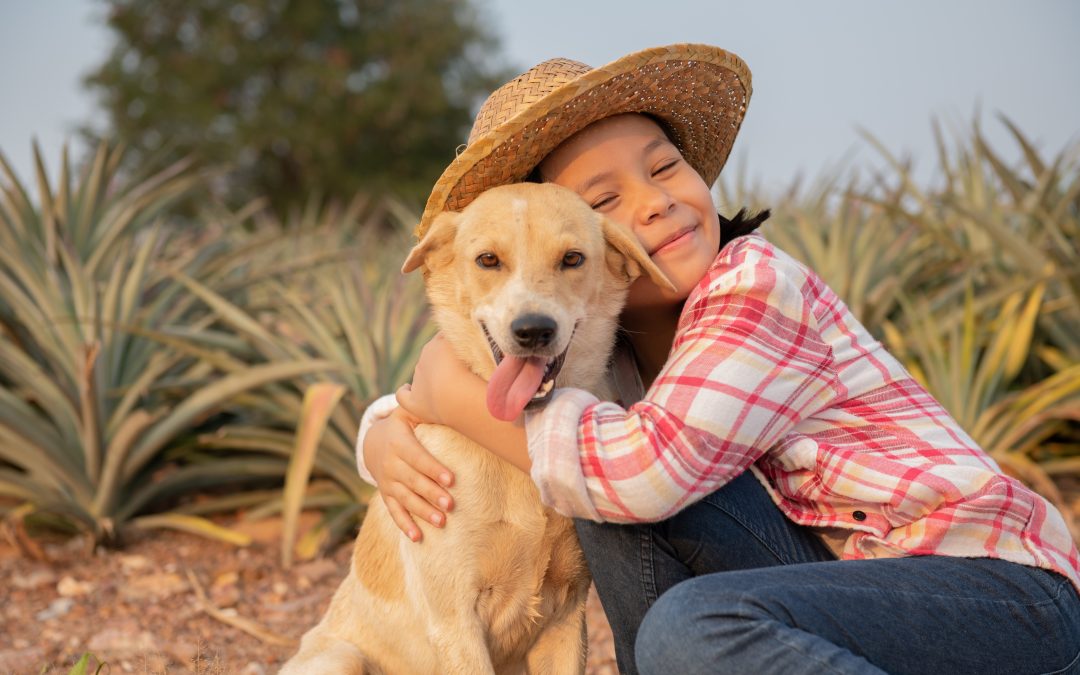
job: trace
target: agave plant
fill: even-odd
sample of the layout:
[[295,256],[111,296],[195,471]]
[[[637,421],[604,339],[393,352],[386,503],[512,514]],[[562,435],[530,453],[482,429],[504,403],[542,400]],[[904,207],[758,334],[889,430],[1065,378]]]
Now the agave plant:
[[[315,359],[335,364],[330,371],[273,383],[236,400],[230,422],[200,435],[197,446],[212,452],[244,452],[290,462],[284,492],[247,513],[253,519],[281,511],[285,516],[284,563],[291,561],[296,519],[302,506],[318,506],[327,511],[323,523],[299,544],[303,555],[312,555],[322,542],[331,541],[354,525],[373,490],[357,474],[354,446],[360,415],[373,398],[393,391],[409,378],[420,349],[433,333],[420,278],[403,276],[398,270],[407,250],[405,237],[400,232],[387,234],[370,222],[365,226],[354,222],[363,209],[350,208],[340,211],[305,212],[304,222],[270,228],[287,234],[271,248],[248,246],[243,235],[235,235],[233,249],[259,251],[258,264],[231,264],[229,268],[248,267],[253,271],[231,284],[220,279],[213,287],[184,275],[177,278],[214,314],[216,331],[189,338],[187,348],[205,350],[217,345],[222,352],[218,368],[239,370],[254,364],[285,363]],[[415,218],[397,204],[389,203],[393,213],[406,222]]]
[[300,362],[264,364],[208,383],[203,379],[218,355],[177,349],[156,337],[165,336],[178,343],[210,326],[213,318],[177,276],[197,277],[223,249],[211,242],[196,253],[176,253],[176,236],[160,219],[166,206],[193,191],[203,178],[181,162],[147,177],[118,180],[121,153],[104,145],[75,181],[65,151],[57,189],[50,187],[39,153],[35,150],[40,206],[35,206],[1,155],[0,166],[9,182],[0,192],[0,493],[29,503],[20,513],[53,514],[91,533],[97,542],[115,542],[123,526],[181,528],[238,540],[236,536],[197,516],[163,513],[139,516],[141,511],[184,489],[237,480],[237,475],[284,474],[284,461],[251,460],[238,467],[173,461],[167,456],[198,426],[243,392],[273,381],[327,369],[333,364],[310,359]]
[[895,170],[901,189],[901,198],[879,203],[892,217],[912,224],[933,238],[935,248],[954,261],[954,282],[946,292],[935,296],[935,308],[959,305],[965,280],[974,280],[980,293],[1013,285],[1019,280],[1045,280],[1045,304],[1038,317],[1038,328],[1033,356],[1053,363],[1056,371],[1080,360],[1080,219],[1080,144],[1064,150],[1051,161],[1044,161],[1032,144],[1007,118],[1001,118],[1022,151],[1023,163],[1012,168],[992,149],[976,123],[969,142],[950,149],[936,125],[935,129],[944,184],[932,191],[918,187],[907,169],[871,138]]
[[[880,204],[863,199],[853,182],[841,191],[832,180],[818,184],[813,193],[805,196],[794,193],[775,206],[773,215],[763,228],[767,238],[817,272],[871,331],[879,332],[884,322],[898,311],[898,298],[903,292],[938,274],[941,263],[932,253],[932,239],[906,223],[891,217]],[[895,200],[899,198],[895,193],[888,198]]]

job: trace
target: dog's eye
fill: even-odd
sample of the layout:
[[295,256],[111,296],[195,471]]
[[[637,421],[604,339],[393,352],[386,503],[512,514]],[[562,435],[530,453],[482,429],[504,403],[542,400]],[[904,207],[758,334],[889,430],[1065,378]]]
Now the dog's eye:
[[494,253],[486,252],[481,254],[476,258],[476,262],[479,267],[487,269],[495,269],[500,266],[500,262],[498,258]]
[[569,251],[564,256],[562,260],[562,268],[578,268],[585,262],[585,256],[581,253],[577,251]]

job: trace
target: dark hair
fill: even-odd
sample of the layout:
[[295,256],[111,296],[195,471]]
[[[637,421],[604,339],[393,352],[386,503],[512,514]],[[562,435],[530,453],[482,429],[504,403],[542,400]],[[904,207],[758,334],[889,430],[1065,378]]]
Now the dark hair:
[[770,217],[770,209],[765,209],[749,216],[747,208],[741,208],[731,220],[718,213],[720,224],[720,250],[735,238],[749,234],[754,231]]

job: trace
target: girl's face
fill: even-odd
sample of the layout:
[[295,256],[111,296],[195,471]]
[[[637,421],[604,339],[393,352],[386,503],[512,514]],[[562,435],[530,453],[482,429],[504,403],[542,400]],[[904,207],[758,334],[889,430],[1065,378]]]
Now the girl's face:
[[581,195],[594,209],[631,230],[654,261],[676,286],[677,292],[659,287],[646,277],[639,278],[631,287],[627,302],[627,308],[637,309],[681,303],[705,274],[718,253],[720,238],[719,219],[708,187],[655,122],[641,114],[622,114],[595,122],[570,138],[548,155],[539,167],[543,179],[569,188]]

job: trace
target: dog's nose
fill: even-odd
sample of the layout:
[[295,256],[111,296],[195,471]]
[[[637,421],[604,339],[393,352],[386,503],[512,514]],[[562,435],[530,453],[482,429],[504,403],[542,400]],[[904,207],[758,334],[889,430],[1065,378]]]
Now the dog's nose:
[[540,314],[525,314],[513,320],[511,324],[511,330],[517,343],[524,348],[534,348],[547,346],[554,339],[557,329],[557,324],[551,317]]

